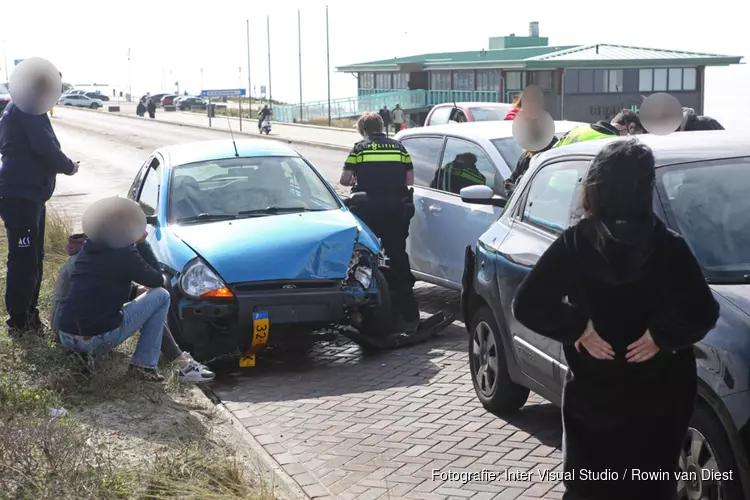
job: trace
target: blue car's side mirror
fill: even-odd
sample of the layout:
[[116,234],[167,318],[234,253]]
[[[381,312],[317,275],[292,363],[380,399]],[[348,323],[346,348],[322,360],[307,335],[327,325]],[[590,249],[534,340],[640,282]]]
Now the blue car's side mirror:
[[146,219],[146,223],[149,225],[156,227],[158,226],[158,217],[154,215],[152,216],[147,216]]
[[351,197],[344,200],[344,205],[350,208],[360,203],[363,203],[367,201],[367,193],[363,192],[352,193]]

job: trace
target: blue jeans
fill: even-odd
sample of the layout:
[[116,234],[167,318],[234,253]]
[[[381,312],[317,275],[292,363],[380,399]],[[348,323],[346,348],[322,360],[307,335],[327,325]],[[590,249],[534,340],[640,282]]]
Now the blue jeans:
[[123,321],[119,327],[111,331],[98,335],[87,337],[60,332],[60,341],[65,348],[85,353],[92,356],[104,354],[113,350],[131,336],[140,328],[141,332],[131,363],[142,368],[156,368],[160,355],[163,331],[170,304],[170,296],[168,291],[163,288],[154,288],[123,306]]

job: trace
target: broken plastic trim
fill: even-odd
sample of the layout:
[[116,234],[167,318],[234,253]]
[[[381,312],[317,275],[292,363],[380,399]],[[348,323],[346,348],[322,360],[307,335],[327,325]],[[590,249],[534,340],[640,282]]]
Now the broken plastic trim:
[[458,314],[446,314],[443,310],[420,321],[418,329],[412,333],[394,333],[384,338],[378,338],[365,335],[354,329],[343,326],[334,326],[333,329],[360,345],[382,350],[390,350],[420,344],[430,340],[454,321]]

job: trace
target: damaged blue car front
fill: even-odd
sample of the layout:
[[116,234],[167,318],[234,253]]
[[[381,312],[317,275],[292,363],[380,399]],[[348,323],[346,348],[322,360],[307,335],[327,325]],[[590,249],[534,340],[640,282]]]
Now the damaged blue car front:
[[391,318],[385,259],[376,236],[351,212],[312,165],[290,148],[265,141],[237,141],[235,150],[232,140],[179,145],[157,150],[144,164],[131,189],[130,197],[140,203],[149,218],[149,242],[162,266],[173,299],[169,320],[170,328],[180,344],[201,361],[239,352],[249,358],[267,344],[291,340],[332,324],[352,325],[368,335],[383,336],[391,332]]

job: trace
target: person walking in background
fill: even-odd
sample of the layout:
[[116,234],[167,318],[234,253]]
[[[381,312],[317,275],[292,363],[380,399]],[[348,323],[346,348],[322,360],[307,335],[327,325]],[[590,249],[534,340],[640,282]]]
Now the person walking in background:
[[[7,326],[10,335],[18,335],[31,331],[39,332],[44,326],[39,316],[38,303],[43,271],[46,212],[45,205],[55,191],[57,174],[74,175],[78,170],[78,163],[73,161],[63,153],[47,113],[32,115],[21,110],[11,101],[0,119],[0,155],[2,162],[0,169],[0,216],[5,226],[8,248],[5,301],[8,314]],[[50,88],[53,82],[40,77],[35,90],[39,95],[59,91],[59,88]]]
[[391,122],[391,114],[387,106],[388,105],[384,105],[382,109],[378,113],[381,118],[383,122],[385,134],[387,138],[389,135],[389,129]]
[[396,104],[396,105],[392,113],[392,119],[393,123],[394,135],[398,133],[401,129],[405,121],[405,115],[403,109],[401,109],[400,104]]
[[[697,395],[696,360],[692,346],[716,325],[720,309],[689,246],[682,237],[667,228],[652,211],[656,164],[652,150],[631,137],[607,143],[593,160],[582,188],[583,219],[563,232],[544,253],[521,284],[512,304],[513,315],[521,324],[540,335],[561,342],[568,365],[562,401],[564,472],[572,475],[564,480],[566,500],[672,500],[676,497],[678,461]],[[585,469],[595,474],[613,470],[626,475],[615,480],[587,480],[578,473]],[[640,482],[624,472],[638,469],[654,479]]]
[[148,97],[146,105],[146,108],[150,118],[153,119],[155,118],[156,106],[155,102],[154,102],[153,98],[149,97]]

